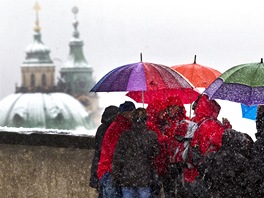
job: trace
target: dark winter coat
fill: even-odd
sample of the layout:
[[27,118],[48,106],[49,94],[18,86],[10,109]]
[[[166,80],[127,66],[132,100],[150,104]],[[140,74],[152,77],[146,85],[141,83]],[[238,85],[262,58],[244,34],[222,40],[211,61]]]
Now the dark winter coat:
[[254,143],[252,151],[252,157],[251,164],[252,162],[252,167],[255,173],[255,175],[254,175],[257,181],[256,181],[255,185],[256,193],[256,197],[264,197],[264,176],[263,178],[264,172],[264,138],[263,134],[262,136],[263,132]]
[[229,129],[223,135],[222,142],[222,146],[219,151],[212,152],[205,157],[203,163],[199,166],[200,178],[196,182],[196,188],[199,187],[199,191],[193,188],[192,191],[196,193],[196,197],[205,198],[214,197],[218,198],[223,197],[231,198],[235,197],[239,198],[250,197],[256,197],[255,195],[254,182],[255,184],[254,172],[252,172],[251,164],[250,162],[251,152],[253,144],[253,140],[246,134]]
[[91,168],[91,175],[89,185],[91,187],[99,189],[100,183],[97,175],[98,163],[100,159],[101,147],[103,139],[104,136],[107,129],[114,120],[116,117],[118,113],[118,107],[114,106],[110,106],[106,108],[105,109],[101,118],[101,124],[98,128],[95,136],[94,155]]
[[146,126],[144,125],[134,125],[131,129],[124,132],[121,135],[114,154],[113,163],[113,170],[112,175],[114,184],[119,186],[128,187],[149,187],[153,181],[153,161],[154,157],[158,154],[158,141],[156,133],[152,131],[147,130]]
[[264,105],[259,105],[257,110],[256,121],[256,125],[257,133],[255,134],[256,138],[259,138],[260,136],[264,136]]

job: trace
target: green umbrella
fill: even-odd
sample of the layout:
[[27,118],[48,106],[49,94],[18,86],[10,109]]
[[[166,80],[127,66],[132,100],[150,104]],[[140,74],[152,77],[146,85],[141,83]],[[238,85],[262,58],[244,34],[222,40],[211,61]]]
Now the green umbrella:
[[204,93],[208,95],[210,99],[219,99],[232,101],[245,104],[249,106],[254,105],[260,104],[264,104],[264,65],[262,58],[260,63],[251,63],[238,65],[233,67],[229,69],[223,73],[212,83],[209,86],[204,92]]

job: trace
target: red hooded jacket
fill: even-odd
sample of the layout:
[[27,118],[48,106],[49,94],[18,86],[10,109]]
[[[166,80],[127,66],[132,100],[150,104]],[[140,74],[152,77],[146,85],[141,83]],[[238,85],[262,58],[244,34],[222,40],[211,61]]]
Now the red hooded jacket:
[[177,106],[182,109],[177,111],[176,115],[170,115],[173,117],[167,116],[166,118],[167,122],[167,126],[164,126],[165,133],[168,137],[167,147],[168,149],[168,154],[170,161],[170,163],[176,163],[181,162],[183,161],[182,157],[182,153],[184,149],[184,142],[182,141],[178,141],[180,140],[176,138],[182,138],[186,135],[188,126],[188,124],[184,121],[189,119],[186,115],[185,107],[184,106],[180,98],[178,97],[169,97],[166,104],[167,108],[169,108],[173,106]]
[[199,146],[200,150],[200,151],[203,155],[207,152],[216,151],[221,147],[222,143],[222,135],[225,131],[225,127],[221,122],[217,120],[221,107],[220,106],[217,102],[213,100],[209,100],[207,95],[203,95],[200,99],[194,112],[195,116],[191,120],[197,123],[198,123],[199,128],[197,129],[191,142],[191,146],[196,147],[194,146]]
[[[215,151],[219,150],[222,145],[222,136],[226,128],[221,122],[217,120],[221,107],[215,100],[209,100],[207,95],[202,95],[198,102],[196,107],[194,111],[195,116],[191,119],[198,124],[198,128],[194,134],[191,143],[191,147],[198,147],[202,155],[206,155],[206,153]],[[193,182],[199,174],[196,167],[194,165],[193,168],[184,168],[184,177],[185,181],[189,182]],[[231,124],[227,127],[231,127]]]
[[129,120],[124,117],[123,115],[119,114],[115,120],[109,127],[107,130],[103,139],[101,151],[100,158],[98,165],[98,171],[97,169],[98,178],[101,179],[103,175],[107,172],[113,173],[112,172],[112,162],[115,149],[120,136],[123,132],[131,128],[132,124]]
[[166,109],[166,104],[159,100],[153,101],[155,102],[150,103],[146,109],[148,113],[147,127],[148,129],[153,131],[156,132],[157,136],[158,136],[159,148],[159,154],[155,157],[154,161],[154,165],[157,172],[157,174],[161,176],[166,174],[167,172],[167,158],[166,143],[168,139],[163,133],[160,129],[160,121],[158,117],[159,113],[165,109]]

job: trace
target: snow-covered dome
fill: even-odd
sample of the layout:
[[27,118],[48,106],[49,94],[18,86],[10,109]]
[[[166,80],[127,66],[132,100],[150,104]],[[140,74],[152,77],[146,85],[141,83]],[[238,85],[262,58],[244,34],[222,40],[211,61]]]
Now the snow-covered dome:
[[89,114],[80,102],[71,96],[63,93],[52,93],[48,94],[44,93],[27,93],[23,94],[12,94],[6,97],[0,101],[0,126],[5,127],[5,126],[10,127],[38,128],[49,129],[78,130],[89,130],[93,128]]

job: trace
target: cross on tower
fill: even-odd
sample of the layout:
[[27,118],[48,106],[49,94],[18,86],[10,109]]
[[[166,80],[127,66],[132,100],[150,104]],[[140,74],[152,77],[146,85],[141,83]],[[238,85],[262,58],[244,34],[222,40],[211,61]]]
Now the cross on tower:
[[37,3],[39,2],[36,2],[33,8],[36,12],[36,22],[35,23],[36,25],[34,29],[36,32],[40,32],[40,28],[41,29],[39,25],[39,18],[38,13],[41,8],[39,4]]

